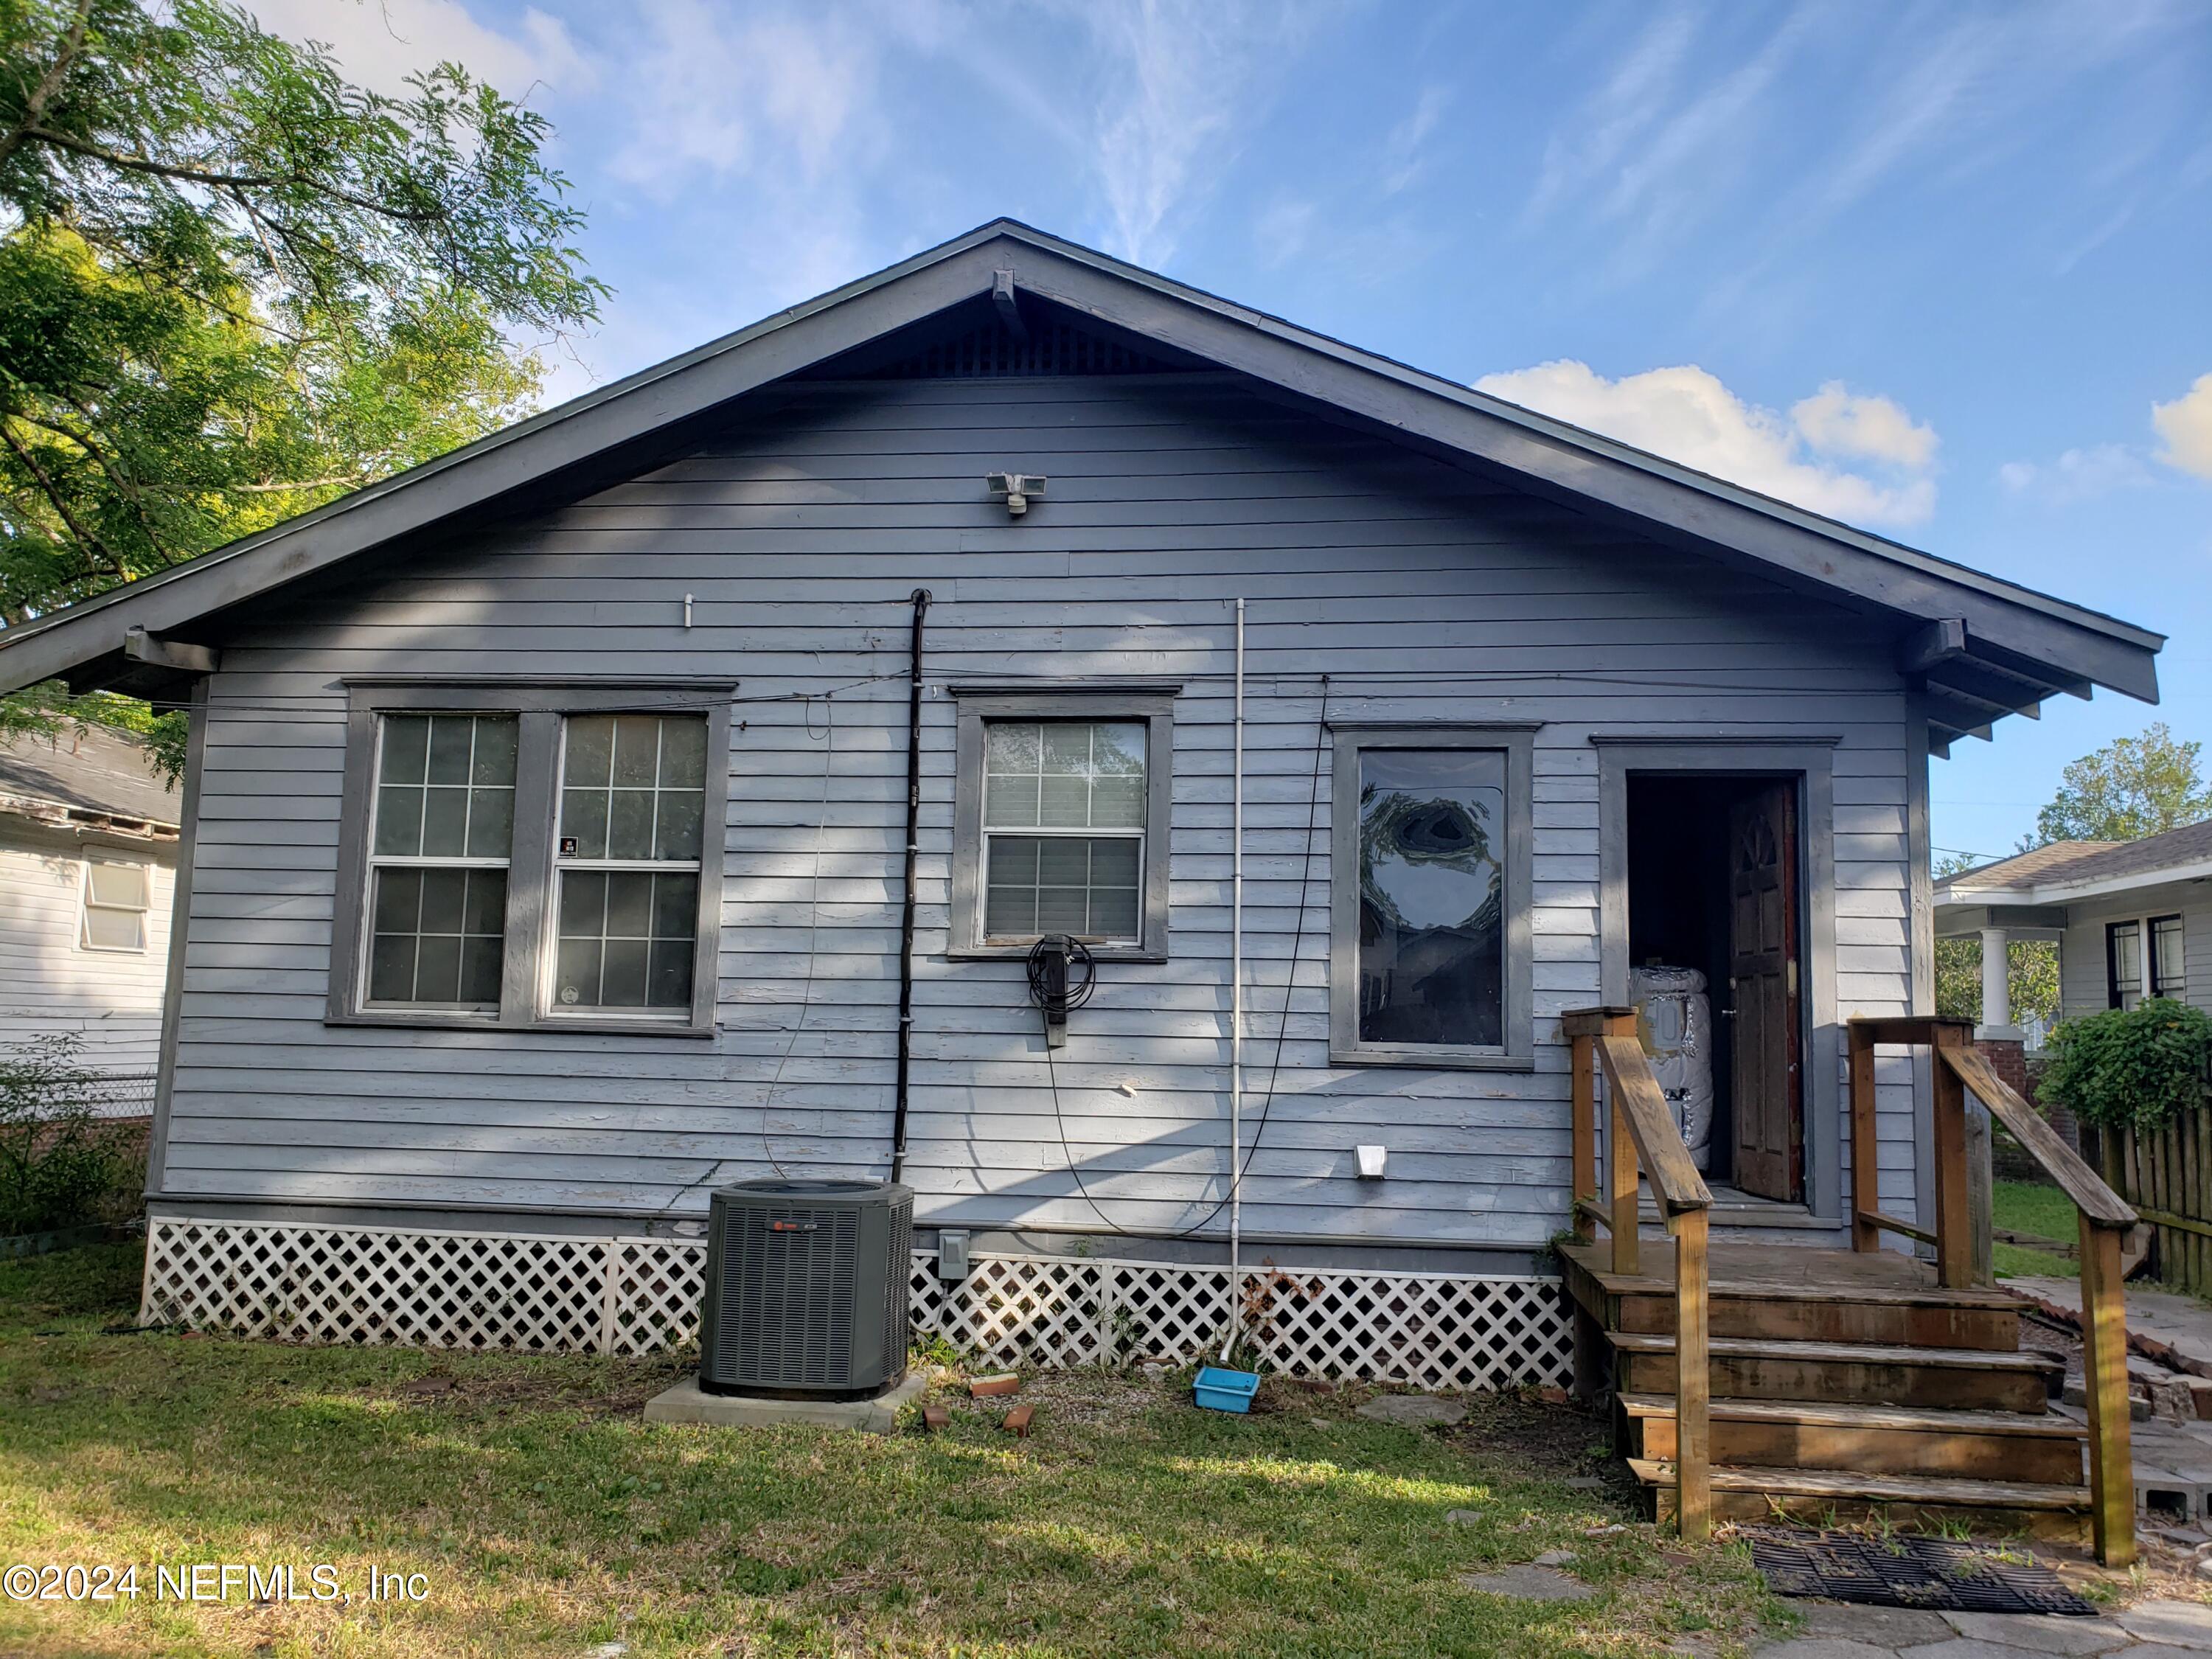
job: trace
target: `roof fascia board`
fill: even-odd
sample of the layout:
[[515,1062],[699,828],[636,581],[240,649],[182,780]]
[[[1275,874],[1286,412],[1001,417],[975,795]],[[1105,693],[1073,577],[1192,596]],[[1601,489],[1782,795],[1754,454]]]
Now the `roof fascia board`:
[[1158,338],[1286,390],[1439,442],[1547,488],[1564,499],[1590,500],[1700,542],[1741,550],[1784,572],[1914,617],[1963,619],[1971,635],[2037,660],[2048,660],[2148,702],[2157,701],[2156,675],[2148,654],[2163,638],[2120,623],[2104,627],[2053,613],[2069,608],[2039,596],[1992,593],[1910,550],[1863,550],[1837,530],[1807,527],[1767,507],[1738,503],[1700,483],[1682,483],[1641,463],[1624,465],[1584,438],[1566,439],[1462,397],[1446,384],[1347,357],[1228,314],[1042,247],[1013,254],[1021,287],[1077,311]]
[[991,289],[994,267],[988,253],[960,247],[920,264],[769,320],[694,356],[561,407],[240,544],[148,579],[0,636],[0,689],[15,689],[58,676],[92,657],[121,650],[132,628],[159,635],[404,535],[423,531],[459,513],[519,490],[626,443],[635,442],[886,332]]
[[[1613,461],[1768,516],[1784,519],[1826,541],[1836,541],[1924,571],[1933,576],[2153,649],[2165,642],[2166,635],[1833,520],[1605,437],[1194,289],[1014,222],[1001,222],[999,233],[1079,268],[1086,269],[1351,366],[1489,415],[1503,422],[1552,437],[1587,459]],[[1076,302],[1046,291],[1024,277],[1023,286],[1070,304]],[[1140,325],[1143,331],[1174,343],[1173,337]],[[1113,322],[1113,314],[1093,312]]]
[[1938,903],[2015,904],[2037,907],[2058,906],[2142,890],[2212,879],[2212,858],[2133,872],[2122,876],[2069,883],[2043,883],[2027,888],[1943,887],[1937,893]]

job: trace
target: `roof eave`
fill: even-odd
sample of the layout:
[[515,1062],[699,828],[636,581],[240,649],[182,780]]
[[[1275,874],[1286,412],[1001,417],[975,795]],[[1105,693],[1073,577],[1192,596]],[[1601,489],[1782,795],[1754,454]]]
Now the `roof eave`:
[[[373,547],[514,493],[989,289],[995,270],[1010,268],[1020,289],[1243,372],[1261,382],[1510,473],[1534,490],[1607,508],[1700,550],[1748,558],[1791,578],[1926,623],[1955,624],[1961,646],[1951,660],[1977,658],[2021,679],[2018,696],[1988,702],[1993,718],[2050,691],[2102,684],[2154,702],[2160,635],[1866,534],[1194,289],[1010,221],[1000,221],[204,558],[0,635],[0,686],[21,686],[112,658],[131,625],[158,635]],[[1960,728],[1929,715],[1937,744]]]

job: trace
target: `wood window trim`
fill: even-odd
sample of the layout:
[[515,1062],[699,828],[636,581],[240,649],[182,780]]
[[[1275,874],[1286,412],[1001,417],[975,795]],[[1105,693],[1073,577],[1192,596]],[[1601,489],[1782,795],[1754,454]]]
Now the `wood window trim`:
[[1501,1044],[1492,1047],[1366,1042],[1358,1038],[1359,896],[1357,879],[1332,879],[1330,889],[1330,1064],[1336,1066],[1528,1072],[1534,1069],[1532,914],[1533,881],[1533,732],[1526,726],[1412,725],[1379,726],[1346,723],[1332,726],[1334,755],[1330,844],[1332,872],[1355,872],[1360,868],[1359,755],[1370,749],[1496,750],[1506,759],[1506,826]]
[[[409,676],[348,679],[347,737],[326,1025],[611,1034],[702,1038],[714,1035],[720,930],[720,898],[728,781],[729,710],[735,682],[728,680],[422,678]],[[708,724],[703,835],[692,1000],[688,1014],[561,1015],[547,1012],[553,939],[554,849],[561,725],[567,714],[702,714]],[[365,1006],[368,850],[378,720],[385,714],[514,714],[520,726],[514,837],[510,854],[501,1005],[495,1011]]]
[[[2115,1010],[2124,1007],[2118,969],[2118,942],[2121,928],[2135,928],[2137,977],[2132,992],[2137,1002],[2169,998],[2187,999],[2186,911],[2167,911],[2153,914],[2113,917],[2104,923],[2107,1009]],[[2178,986],[2169,984],[2158,972],[2157,949],[2160,929],[2169,923],[2180,932],[2184,941],[2182,976]]]
[[1035,691],[992,690],[958,695],[951,925],[946,956],[950,960],[1000,960],[1027,957],[1030,943],[987,944],[982,933],[981,862],[986,721],[1015,720],[1143,722],[1147,727],[1144,868],[1139,897],[1141,938],[1134,942],[1093,945],[1091,953],[1099,962],[1162,963],[1169,958],[1170,832],[1172,799],[1175,691],[1167,688],[1060,686]]

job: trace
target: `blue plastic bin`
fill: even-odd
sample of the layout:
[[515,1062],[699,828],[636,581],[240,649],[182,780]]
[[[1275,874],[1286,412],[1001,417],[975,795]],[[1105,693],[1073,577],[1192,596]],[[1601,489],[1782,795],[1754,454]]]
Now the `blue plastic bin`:
[[1200,1370],[1194,1382],[1194,1401],[1200,1407],[1241,1414],[1249,1413],[1261,1381],[1259,1374],[1208,1366]]

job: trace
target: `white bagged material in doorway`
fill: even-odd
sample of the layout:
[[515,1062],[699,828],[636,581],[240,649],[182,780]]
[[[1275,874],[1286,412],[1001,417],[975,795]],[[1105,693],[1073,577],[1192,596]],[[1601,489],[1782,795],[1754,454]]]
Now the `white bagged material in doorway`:
[[1635,968],[1631,975],[1631,995],[1639,1012],[1639,1036],[1683,1139],[1699,1170],[1708,1170],[1714,1107],[1711,1012],[1704,973],[1686,967],[1656,965]]

